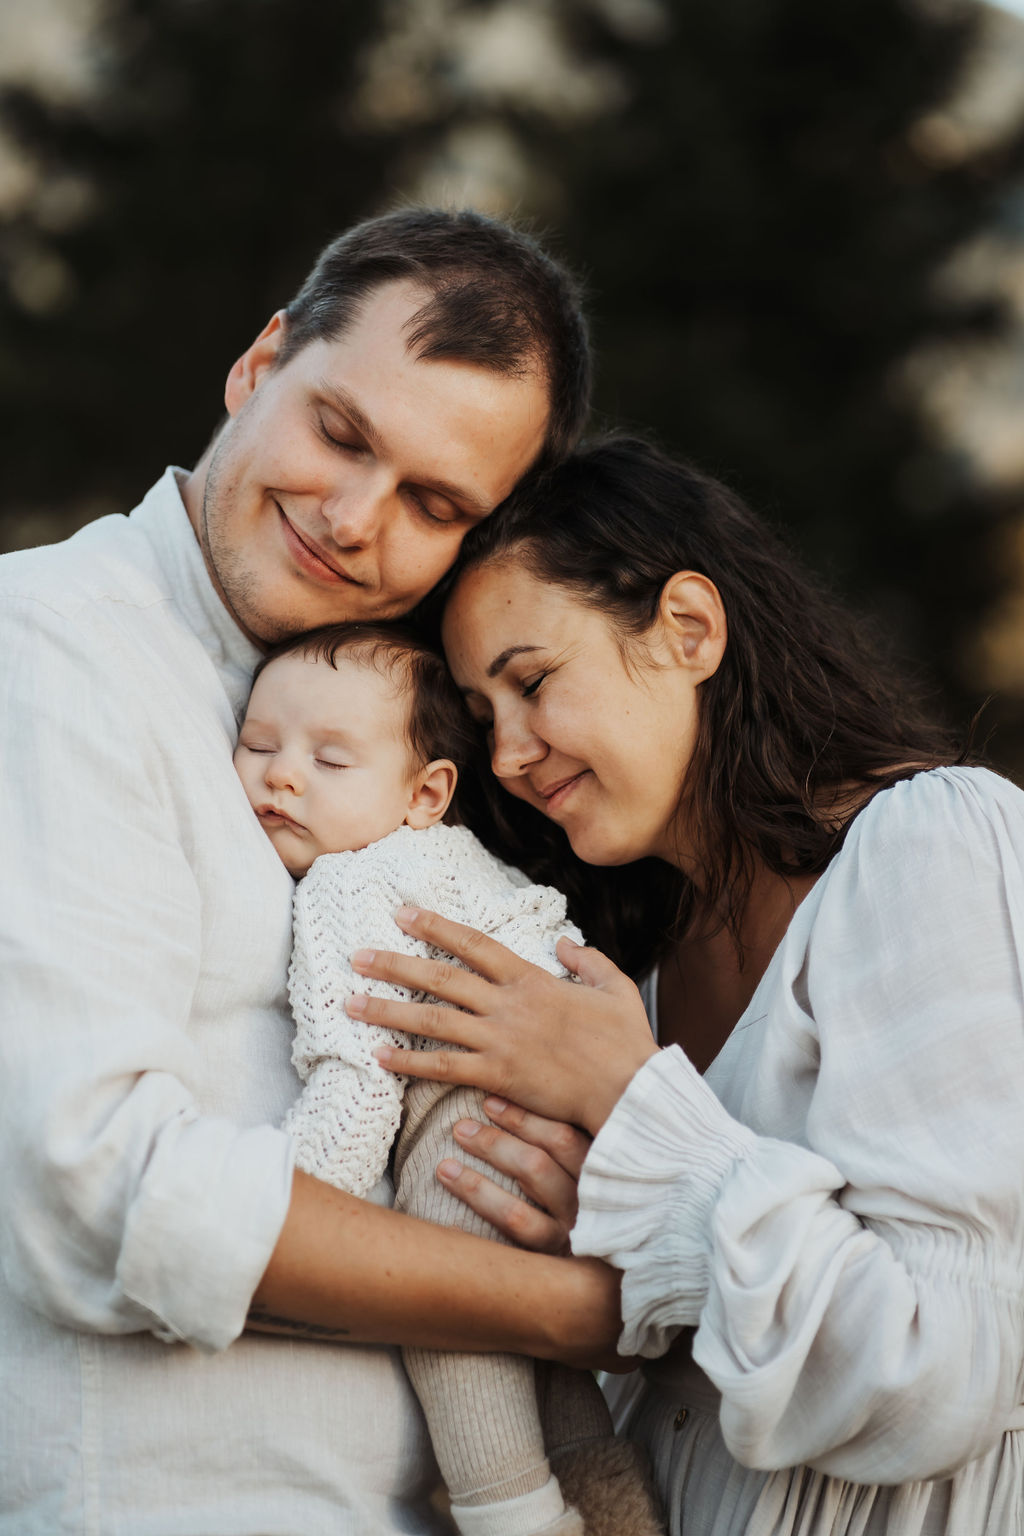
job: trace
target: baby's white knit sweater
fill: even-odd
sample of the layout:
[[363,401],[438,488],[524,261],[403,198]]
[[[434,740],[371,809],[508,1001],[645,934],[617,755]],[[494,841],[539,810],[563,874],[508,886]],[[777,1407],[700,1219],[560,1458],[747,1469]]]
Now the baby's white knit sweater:
[[[402,828],[361,850],[320,856],[295,891],[289,990],[296,1027],[292,1061],[307,1086],[284,1122],[297,1147],[297,1165],[306,1172],[359,1196],[370,1192],[383,1174],[400,1125],[405,1077],[387,1072],[370,1053],[381,1044],[409,1047],[410,1037],[348,1017],[344,1002],[355,991],[386,998],[421,999],[424,994],[354,973],[350,961],[356,948],[370,948],[438,958],[442,952],[401,932],[393,918],[401,904],[434,911],[491,935],[524,958],[559,976],[567,974],[556,957],[555,942],[563,934],[581,943],[583,935],[566,920],[565,898],[553,888],[532,884],[524,874],[492,857],[468,829],[440,824],[426,829]],[[435,1048],[436,1042],[415,1038],[416,1048]]]
[[[419,831],[404,827],[362,850],[320,856],[296,889],[289,987],[296,1027],[292,1059],[306,1086],[284,1122],[297,1145],[298,1167],[358,1196],[377,1186],[396,1141],[396,1207],[415,1216],[505,1240],[436,1180],[436,1166],[447,1155],[474,1162],[454,1140],[451,1128],[461,1118],[484,1119],[479,1091],[395,1075],[384,1070],[370,1053],[380,1044],[410,1045],[410,1037],[348,1017],[344,1004],[351,992],[419,1000],[424,994],[355,974],[349,961],[356,948],[383,949],[436,958],[442,952],[401,932],[393,918],[400,904],[430,909],[491,935],[534,964],[564,976],[554,945],[562,934],[581,942],[580,932],[566,920],[565,897],[493,858],[468,830],[440,825]],[[612,1445],[608,1411],[590,1374],[542,1364],[514,1356],[452,1354],[407,1347],[402,1356],[427,1418],[437,1459],[451,1495],[452,1513],[463,1536],[583,1536],[582,1517],[566,1504],[548,1457],[575,1454],[574,1448]],[[483,1170],[505,1189],[517,1189],[512,1180],[490,1168]],[[416,1048],[436,1049],[436,1042],[414,1037]]]

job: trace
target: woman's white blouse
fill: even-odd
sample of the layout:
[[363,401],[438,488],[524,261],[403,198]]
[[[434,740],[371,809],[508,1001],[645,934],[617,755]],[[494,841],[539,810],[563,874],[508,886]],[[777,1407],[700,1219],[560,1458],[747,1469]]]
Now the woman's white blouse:
[[638,1073],[593,1145],[583,1172],[573,1250],[605,1258],[624,1272],[622,1352],[666,1358],[631,1389],[632,1419],[652,1446],[676,1528],[709,1533],[1004,1533],[1024,1530],[1024,1463],[1016,1427],[1024,1427],[1024,908],[1024,794],[986,770],[949,768],[923,773],[878,795],[854,822],[844,847],[799,907],[750,1004],[703,1080],[677,1046],[663,1050]]

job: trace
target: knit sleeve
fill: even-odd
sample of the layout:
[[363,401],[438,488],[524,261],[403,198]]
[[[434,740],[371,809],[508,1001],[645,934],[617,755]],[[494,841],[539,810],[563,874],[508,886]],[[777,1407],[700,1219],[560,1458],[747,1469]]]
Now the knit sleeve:
[[284,1127],[296,1143],[296,1163],[303,1171],[357,1195],[366,1195],[382,1176],[399,1126],[405,1078],[383,1069],[371,1053],[380,1045],[408,1043],[396,1032],[348,1017],[345,1001],[356,990],[380,997],[409,998],[407,989],[355,974],[350,957],[358,947],[380,947],[425,955],[427,946],[402,934],[392,919],[395,909],[409,896],[385,841],[356,852],[319,857],[296,889],[293,922],[293,951],[289,974],[289,990],[296,1029],[292,1058],[306,1087],[285,1118]]
[[[468,829],[457,827],[432,828],[430,886],[434,907],[440,914],[469,925],[496,939],[527,961],[561,977],[568,975],[555,953],[557,940],[564,936],[580,944],[584,939],[578,928],[567,919],[565,895],[552,887],[532,883],[522,872],[504,864],[488,853]],[[424,840],[416,846],[426,854],[427,845]]]

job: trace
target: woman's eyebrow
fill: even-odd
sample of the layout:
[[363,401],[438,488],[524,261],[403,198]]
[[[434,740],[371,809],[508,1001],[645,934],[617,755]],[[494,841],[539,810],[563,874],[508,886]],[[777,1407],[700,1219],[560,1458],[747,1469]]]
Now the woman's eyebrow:
[[499,675],[509,661],[517,655],[533,653],[542,648],[535,646],[527,646],[512,646],[497,655],[488,666],[486,670],[486,676],[492,679]]

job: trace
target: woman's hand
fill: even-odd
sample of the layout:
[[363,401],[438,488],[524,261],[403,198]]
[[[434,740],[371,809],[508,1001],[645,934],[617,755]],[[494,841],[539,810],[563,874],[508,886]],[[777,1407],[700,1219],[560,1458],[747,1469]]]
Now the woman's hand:
[[453,1129],[457,1140],[475,1157],[516,1180],[527,1199],[512,1194],[475,1170],[449,1159],[438,1166],[438,1178],[458,1197],[520,1247],[553,1254],[570,1254],[569,1238],[578,1210],[577,1183],[591,1138],[573,1126],[540,1117],[514,1105],[489,1096],[482,1106],[494,1125],[468,1120],[459,1121]]
[[461,965],[386,952],[358,951],[351,959],[356,972],[429,994],[439,1002],[412,1003],[353,995],[346,1009],[355,1018],[464,1047],[463,1051],[421,1051],[381,1048],[373,1054],[390,1070],[436,1081],[475,1086],[550,1119],[581,1126],[595,1136],[638,1068],[657,1051],[637,987],[602,954],[562,938],[558,945],[558,958],[583,985],[552,975],[475,930],[433,914],[402,907],[395,917],[402,930],[459,958]]

